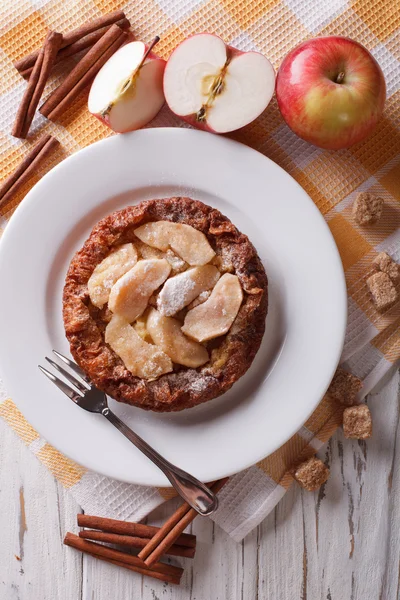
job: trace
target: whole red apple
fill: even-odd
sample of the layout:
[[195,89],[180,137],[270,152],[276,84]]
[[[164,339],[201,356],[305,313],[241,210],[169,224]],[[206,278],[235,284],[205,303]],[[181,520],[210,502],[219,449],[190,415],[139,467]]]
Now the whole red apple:
[[279,108],[286,123],[298,136],[317,146],[328,149],[348,148],[366,137],[375,126],[383,111],[386,93],[386,86],[382,71],[377,62],[364,46],[357,42],[348,38],[337,36],[329,36],[311,39],[295,47],[284,59],[279,69],[276,84],[276,92]]

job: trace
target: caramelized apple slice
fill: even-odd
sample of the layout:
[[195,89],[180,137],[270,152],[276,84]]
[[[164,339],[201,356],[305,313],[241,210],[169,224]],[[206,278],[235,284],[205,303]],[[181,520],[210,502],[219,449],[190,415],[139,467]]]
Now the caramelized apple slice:
[[174,315],[191,302],[201,293],[214,287],[220,276],[218,269],[211,265],[205,265],[192,268],[167,280],[160,293],[158,299],[158,308],[162,315],[169,316]]
[[152,343],[152,339],[147,330],[146,323],[146,315],[147,311],[145,311],[145,313],[134,322],[132,326],[133,326],[136,332],[145,342]]
[[101,308],[108,300],[111,289],[118,279],[133,267],[137,261],[137,253],[133,243],[128,243],[121,246],[104,259],[103,261],[96,266],[88,282],[88,290],[91,302],[96,307]]
[[141,260],[115,283],[111,290],[108,304],[109,308],[113,313],[124,317],[128,322],[132,322],[143,313],[147,306],[149,298],[152,294],[167,278],[170,272],[171,268],[166,259],[149,259],[147,260]]
[[204,234],[192,227],[184,224],[173,224],[172,233],[172,238],[170,244],[172,249],[184,260],[192,266],[207,264],[215,255],[215,253]]
[[155,258],[161,259],[164,258],[170,263],[173,275],[183,271],[187,269],[188,265],[186,262],[169,249],[165,252],[158,249],[148,245],[138,240],[135,244],[142,258],[146,259]]
[[153,380],[165,373],[171,372],[173,368],[172,362],[168,355],[154,345],[144,341],[126,319],[114,314],[106,328],[105,335],[105,340],[116,354],[120,357],[127,369],[135,376],[151,380]]
[[213,290],[209,299],[199,306],[189,311],[186,316],[182,332],[199,342],[203,342],[218,337],[227,333],[236,317],[243,299],[243,292],[238,277],[227,272],[219,280]]
[[171,265],[172,273],[175,274],[185,271],[189,266],[187,262],[186,262],[171,250],[167,250],[165,253],[165,257],[166,259],[169,263]]
[[209,298],[211,294],[211,290],[207,290],[199,294],[199,296],[192,301],[188,306],[188,310],[190,310],[198,306],[203,303]]
[[192,266],[200,265],[204,265],[210,261],[215,255],[206,237],[203,233],[188,225],[166,221],[158,221],[148,223],[135,230],[135,234],[142,242],[166,252],[168,248],[172,248],[181,258]]
[[179,364],[192,368],[196,368],[206,363],[209,359],[208,353],[205,347],[198,343],[186,337],[181,330],[181,323],[174,318],[162,316],[156,309],[150,309],[146,324],[146,328],[155,344],[161,348],[172,360],[175,363]]
[[146,259],[156,258],[160,259],[165,258],[165,253],[158,249],[142,242],[143,241],[137,240],[139,241],[135,241],[135,245],[141,258]]

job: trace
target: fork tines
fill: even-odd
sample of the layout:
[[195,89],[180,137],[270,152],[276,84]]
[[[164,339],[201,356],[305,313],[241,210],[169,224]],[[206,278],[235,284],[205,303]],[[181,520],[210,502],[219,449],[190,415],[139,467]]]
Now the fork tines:
[[45,368],[38,364],[39,369],[65,394],[74,402],[78,402],[91,387],[87,377],[77,364],[53,349],[53,353],[71,369],[75,373],[76,377],[49,357],[45,357],[52,367],[59,371],[63,376],[71,385],[71,386]]

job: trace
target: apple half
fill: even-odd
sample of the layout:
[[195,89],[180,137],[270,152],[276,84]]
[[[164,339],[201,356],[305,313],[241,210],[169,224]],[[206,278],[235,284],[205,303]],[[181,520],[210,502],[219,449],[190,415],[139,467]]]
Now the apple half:
[[114,131],[120,133],[135,130],[149,123],[157,114],[164,104],[163,77],[166,62],[152,53],[146,54],[148,47],[141,41],[136,41],[127,44],[118,49],[101,69],[94,80],[89,94],[88,103],[89,112],[97,117]]
[[266,57],[257,52],[242,52],[229,46],[218,36],[204,33],[191,36],[178,45],[169,58],[164,73],[164,93],[167,104],[173,112],[194,126],[217,133],[224,133],[236,130],[248,124],[258,117],[269,104],[275,88],[275,75],[273,67]]

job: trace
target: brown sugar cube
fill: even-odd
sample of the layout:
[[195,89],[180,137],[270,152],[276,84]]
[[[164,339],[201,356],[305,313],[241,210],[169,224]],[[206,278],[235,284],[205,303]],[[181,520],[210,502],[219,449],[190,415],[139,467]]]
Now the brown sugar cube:
[[366,439],[372,436],[372,417],[369,408],[364,404],[360,405],[349,407],[344,410],[343,417],[343,427],[345,438],[362,439]]
[[299,465],[294,472],[294,476],[298,483],[304,488],[309,491],[316,491],[321,485],[327,481],[330,471],[321,460],[315,457],[312,457]]
[[393,282],[397,282],[400,277],[400,265],[395,262],[386,252],[380,252],[373,261],[373,265],[377,271],[381,271],[387,274]]
[[381,312],[387,310],[397,302],[398,298],[398,294],[396,289],[388,274],[380,271],[374,274],[367,279],[367,285],[372,297],[373,302],[377,310]]
[[360,192],[357,196],[353,205],[353,216],[356,222],[361,226],[370,225],[376,223],[380,220],[382,214],[384,201],[383,199],[371,193],[365,192]]
[[328,394],[334,399],[342,404],[349,406],[353,405],[356,399],[356,395],[361,389],[363,384],[359,378],[339,367],[336,372],[328,389]]

